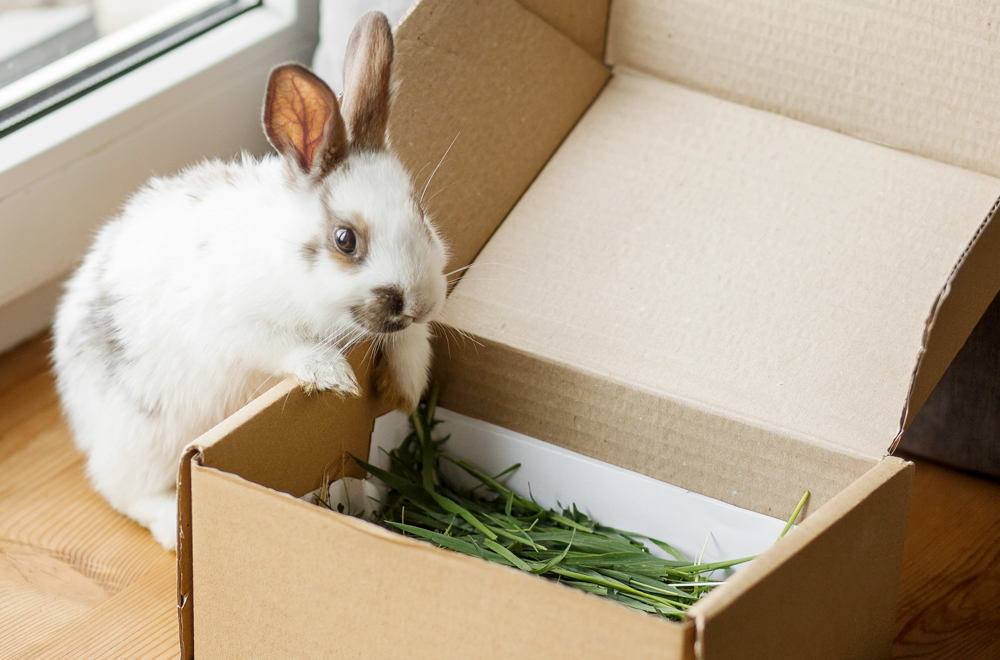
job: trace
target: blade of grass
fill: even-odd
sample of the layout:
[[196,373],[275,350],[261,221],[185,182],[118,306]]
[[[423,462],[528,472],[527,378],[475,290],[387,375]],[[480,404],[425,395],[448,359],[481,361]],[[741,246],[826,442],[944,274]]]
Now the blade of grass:
[[490,539],[485,539],[484,545],[509,561],[514,566],[526,572],[534,572],[536,567],[531,566],[516,556],[509,550],[498,543]]
[[739,564],[748,562],[756,558],[756,556],[752,556],[743,558],[725,561],[706,564],[698,564],[687,567],[681,567],[674,569],[678,572],[688,574],[694,574],[709,573],[717,570],[731,567]]
[[810,496],[810,492],[806,491],[793,512],[786,525],[778,537],[780,541],[787,533],[790,530]]
[[570,542],[561,554],[553,558],[536,571],[537,574],[543,574],[549,572],[564,560],[572,546],[573,537],[572,536]]

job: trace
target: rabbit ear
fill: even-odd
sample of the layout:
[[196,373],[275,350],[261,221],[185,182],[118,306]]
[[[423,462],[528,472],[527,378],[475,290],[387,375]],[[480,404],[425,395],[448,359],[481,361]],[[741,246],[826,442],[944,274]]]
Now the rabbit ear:
[[393,56],[393,41],[391,27],[385,15],[376,11],[371,11],[362,16],[354,27],[348,43],[344,67],[344,114],[348,125],[352,147],[364,150],[379,150],[385,146],[390,100],[391,67]]
[[283,157],[304,174],[312,175],[317,181],[328,173],[347,155],[348,145],[345,124],[335,95],[325,83],[303,66],[296,64],[285,64],[274,69],[270,75],[265,100],[263,122],[266,135],[271,143]]

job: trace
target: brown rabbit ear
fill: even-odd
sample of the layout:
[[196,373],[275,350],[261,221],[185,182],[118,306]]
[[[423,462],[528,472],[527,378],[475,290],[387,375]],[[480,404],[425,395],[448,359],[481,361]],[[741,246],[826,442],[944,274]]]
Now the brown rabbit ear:
[[326,175],[346,156],[348,145],[345,124],[335,95],[325,83],[303,66],[296,64],[284,64],[271,71],[266,93],[263,120],[265,132],[273,147],[304,174],[309,174],[318,180]]
[[344,114],[348,125],[352,147],[364,150],[376,150],[384,148],[389,112],[390,98],[391,67],[393,56],[393,41],[391,27],[385,15],[376,11],[371,11],[362,16],[354,27],[348,43],[344,67]]

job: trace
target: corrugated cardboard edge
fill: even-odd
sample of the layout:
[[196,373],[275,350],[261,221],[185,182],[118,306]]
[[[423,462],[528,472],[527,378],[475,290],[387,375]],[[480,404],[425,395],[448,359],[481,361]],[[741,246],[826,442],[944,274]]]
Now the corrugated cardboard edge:
[[[900,569],[915,465],[895,457],[888,457],[804,521],[786,537],[691,608],[688,613],[697,623],[696,657],[702,660],[737,657],[765,660],[814,658],[857,658],[888,657],[893,634]],[[782,625],[793,621],[801,625]]]
[[1000,229],[993,220],[1000,210],[1000,199],[997,199],[954,267],[933,304],[927,319],[921,349],[917,357],[909,392],[901,414],[899,430],[887,452],[895,451],[903,434],[927,399],[1000,289]]
[[185,449],[178,469],[177,486],[178,511],[177,564],[177,602],[181,660],[192,660],[194,656],[193,607],[193,566],[191,524],[191,463],[201,463],[202,451],[223,439],[236,428],[274,403],[286,397],[294,389],[298,387],[290,377],[273,387],[188,445]]
[[180,657],[184,660],[190,660],[194,657],[193,648],[194,641],[193,630],[193,577],[192,573],[193,563],[191,541],[191,462],[200,460],[201,445],[192,444],[186,447],[178,472],[177,487],[178,511],[178,533],[176,554],[177,566],[177,608]]

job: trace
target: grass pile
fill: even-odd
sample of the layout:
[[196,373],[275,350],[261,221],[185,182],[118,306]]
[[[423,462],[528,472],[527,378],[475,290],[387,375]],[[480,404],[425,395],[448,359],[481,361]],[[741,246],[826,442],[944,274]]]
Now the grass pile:
[[[443,451],[449,436],[433,440],[434,429],[441,421],[434,419],[437,391],[410,416],[411,432],[398,449],[388,452],[391,467],[388,472],[354,457],[357,463],[391,488],[379,523],[396,532],[422,539],[447,549],[530,572],[624,604],[636,610],[673,619],[683,619],[685,610],[721,582],[709,580],[711,573],[749,561],[754,557],[707,563],[689,560],[665,541],[601,525],[578,510],[575,504],[561,511],[546,508],[506,487],[501,480],[519,467],[520,463],[493,477]],[[479,485],[467,490],[448,481],[439,468],[445,460],[475,478]],[[781,536],[789,529],[808,497],[806,493]],[[654,555],[647,544],[660,548],[670,559]]]

